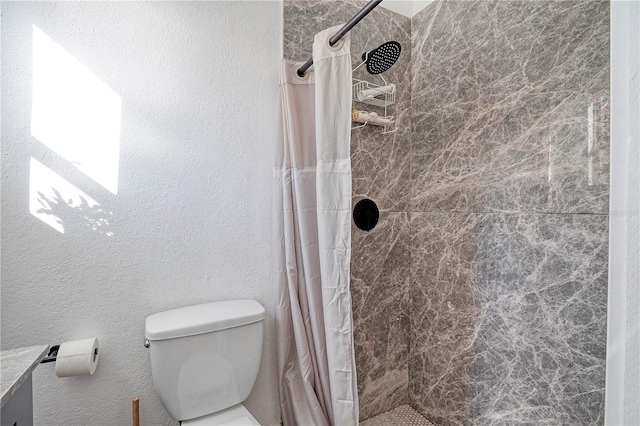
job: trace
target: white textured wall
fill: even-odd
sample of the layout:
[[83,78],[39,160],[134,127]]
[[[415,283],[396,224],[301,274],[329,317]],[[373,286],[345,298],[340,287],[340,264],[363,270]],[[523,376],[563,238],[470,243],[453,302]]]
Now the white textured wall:
[[[98,2],[2,3],[2,306],[1,341],[3,349],[98,336],[101,344],[100,364],[94,377],[55,379],[53,364],[41,365],[34,374],[35,421],[39,425],[130,425],[130,398],[140,396],[142,422],[146,425],[175,424],[161,406],[153,389],[148,352],[143,346],[145,317],[157,312],[198,303],[237,298],[255,298],[267,308],[265,347],[260,377],[246,405],[262,424],[279,423],[273,325],[274,291],[270,282],[271,212],[271,175],[274,147],[278,139],[278,71],[281,54],[281,3],[251,2]],[[122,98],[117,196],[108,191],[31,135],[32,59],[33,24]],[[64,211],[64,234],[29,213],[30,158],[35,159],[102,205],[107,212],[109,236],[92,230],[76,210]]]
[[632,1],[628,2],[614,1],[611,5],[611,170],[609,280],[606,396],[605,411],[605,425],[640,425],[640,112],[640,3]]

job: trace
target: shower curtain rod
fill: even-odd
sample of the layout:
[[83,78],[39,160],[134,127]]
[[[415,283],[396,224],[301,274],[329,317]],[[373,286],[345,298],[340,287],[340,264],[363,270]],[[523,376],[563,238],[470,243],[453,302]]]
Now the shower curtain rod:
[[[364,7],[352,18],[334,35],[329,39],[330,46],[334,46],[339,40],[357,24],[372,10],[383,0],[370,0],[368,4]],[[310,68],[313,63],[313,58],[309,58],[302,66],[297,72],[298,76],[303,77],[308,69]]]

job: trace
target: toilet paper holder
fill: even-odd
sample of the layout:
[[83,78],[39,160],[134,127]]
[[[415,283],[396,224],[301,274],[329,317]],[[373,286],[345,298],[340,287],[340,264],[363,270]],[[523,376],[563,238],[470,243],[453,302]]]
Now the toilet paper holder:
[[[48,354],[41,362],[41,364],[47,363],[54,362],[56,361],[60,345],[53,345],[49,350]],[[98,354],[98,349],[97,347],[94,351],[93,356],[93,357],[94,362]]]
[[57,358],[58,350],[59,352],[60,345],[53,345],[49,350],[48,354],[41,362],[41,364],[52,362],[55,362]]

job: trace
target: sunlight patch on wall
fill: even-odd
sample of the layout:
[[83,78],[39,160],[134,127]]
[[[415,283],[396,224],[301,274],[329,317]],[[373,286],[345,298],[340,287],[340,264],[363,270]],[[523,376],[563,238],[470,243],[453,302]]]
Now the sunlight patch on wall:
[[119,142],[120,135],[121,97],[34,25],[33,30],[33,84],[31,134],[40,141],[60,155],[113,194],[117,194],[118,186]]
[[89,230],[98,232],[107,236],[113,236],[110,228],[112,213],[105,211],[96,201],[35,159],[30,158],[29,208],[32,215],[61,233],[73,227],[77,230]]

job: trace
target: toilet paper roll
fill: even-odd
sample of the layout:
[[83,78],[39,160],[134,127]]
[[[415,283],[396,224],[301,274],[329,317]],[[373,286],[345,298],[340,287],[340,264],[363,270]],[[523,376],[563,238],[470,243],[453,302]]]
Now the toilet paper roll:
[[96,369],[98,361],[98,338],[90,338],[86,339],[65,342],[60,345],[55,364],[55,372],[57,377],[65,377],[85,375],[93,375]]

